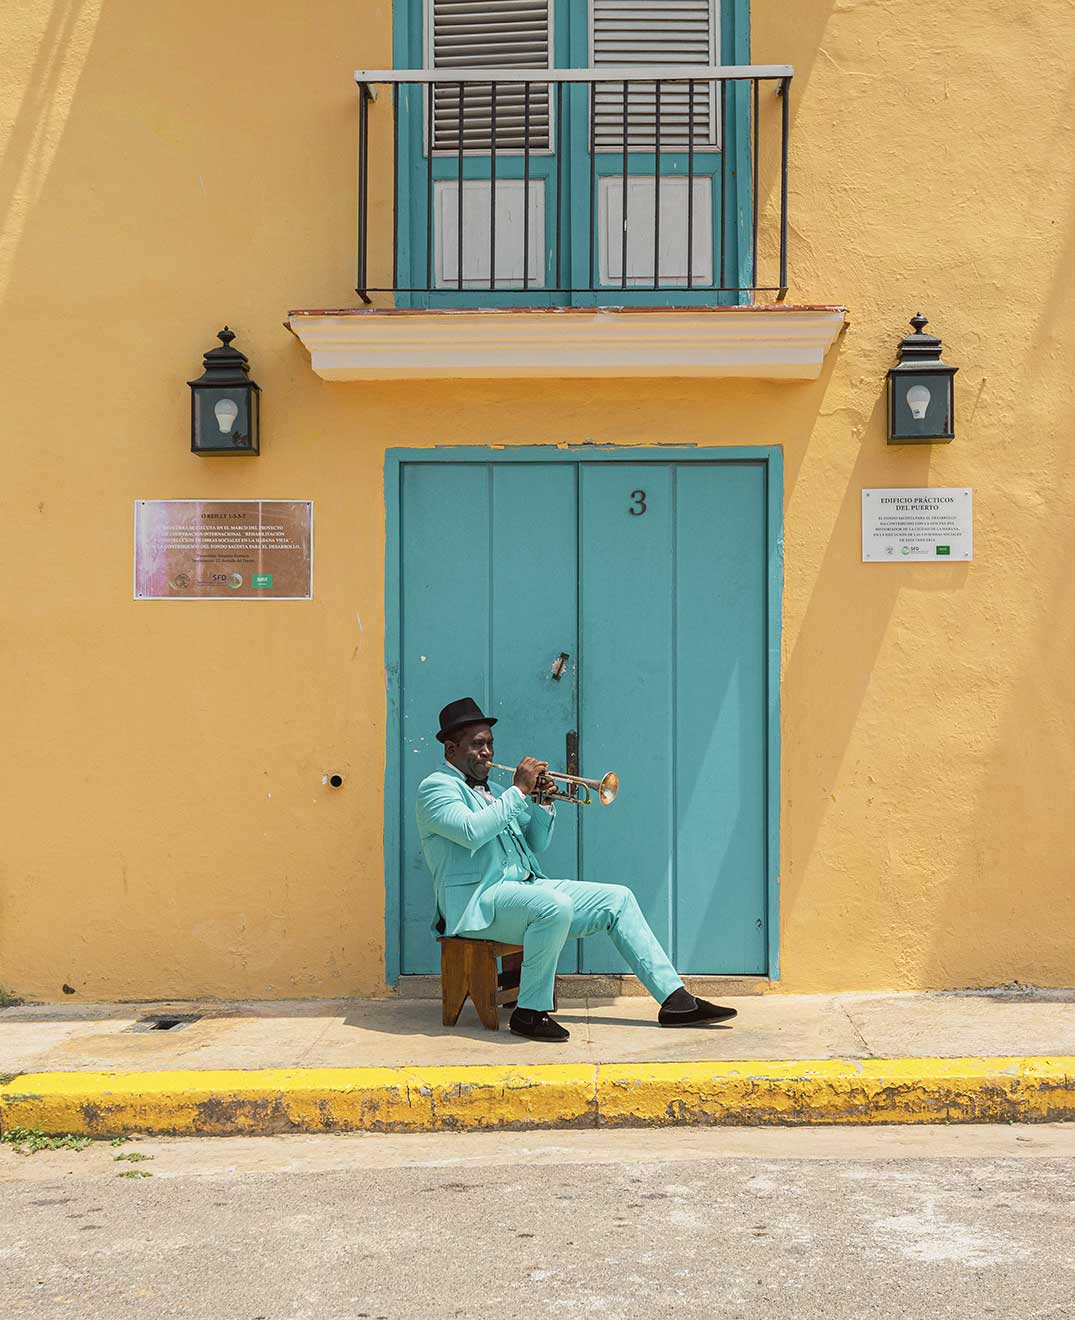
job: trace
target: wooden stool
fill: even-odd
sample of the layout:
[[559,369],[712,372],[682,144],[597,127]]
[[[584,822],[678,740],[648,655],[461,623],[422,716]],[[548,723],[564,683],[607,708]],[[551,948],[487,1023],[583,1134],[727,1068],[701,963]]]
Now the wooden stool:
[[[441,948],[442,1015],[443,1025],[454,1026],[469,993],[483,1026],[494,1031],[499,1029],[498,1006],[512,1006],[517,1003],[522,963],[522,946],[490,940],[455,937],[438,937]],[[502,970],[498,973],[497,958],[502,959]]]

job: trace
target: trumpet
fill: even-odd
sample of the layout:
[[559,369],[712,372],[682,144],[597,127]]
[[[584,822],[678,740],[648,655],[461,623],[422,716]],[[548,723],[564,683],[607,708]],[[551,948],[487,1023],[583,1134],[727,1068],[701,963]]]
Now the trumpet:
[[[581,806],[591,804],[595,792],[600,805],[610,805],[616,798],[619,787],[618,775],[614,772],[609,772],[600,779],[586,778],[561,772],[546,771],[532,795],[535,801],[562,801]],[[513,773],[516,767],[490,762],[491,767]],[[553,785],[551,789],[546,786],[551,780]],[[566,788],[558,787],[562,783]]]

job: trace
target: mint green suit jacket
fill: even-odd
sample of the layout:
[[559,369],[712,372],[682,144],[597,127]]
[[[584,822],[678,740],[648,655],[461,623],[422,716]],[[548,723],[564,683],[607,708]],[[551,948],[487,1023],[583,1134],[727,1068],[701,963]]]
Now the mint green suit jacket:
[[432,875],[437,908],[433,924],[434,933],[452,935],[462,931],[481,931],[493,923],[495,891],[519,856],[507,832],[515,834],[535,876],[545,878],[536,858],[549,844],[553,831],[554,817],[513,786],[507,789],[489,783],[496,802],[490,803],[469,787],[456,768],[448,766],[427,776],[417,788],[417,824],[422,849]]

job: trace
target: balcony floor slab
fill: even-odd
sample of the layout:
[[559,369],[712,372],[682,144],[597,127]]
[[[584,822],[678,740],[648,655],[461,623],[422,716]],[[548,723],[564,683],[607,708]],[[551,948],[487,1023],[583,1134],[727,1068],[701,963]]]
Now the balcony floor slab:
[[314,372],[329,381],[451,378],[686,377],[810,380],[819,377],[824,358],[848,320],[843,306],[771,304],[755,306],[547,308],[449,310],[356,308],[291,310],[285,323],[309,351]]

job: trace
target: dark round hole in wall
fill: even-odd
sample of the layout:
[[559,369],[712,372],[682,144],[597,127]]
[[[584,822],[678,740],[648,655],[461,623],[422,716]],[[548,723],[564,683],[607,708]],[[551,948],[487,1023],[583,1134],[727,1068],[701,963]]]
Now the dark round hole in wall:
[[343,783],[343,776],[337,773],[338,774],[332,774],[329,778],[329,784],[335,788],[341,787]]

